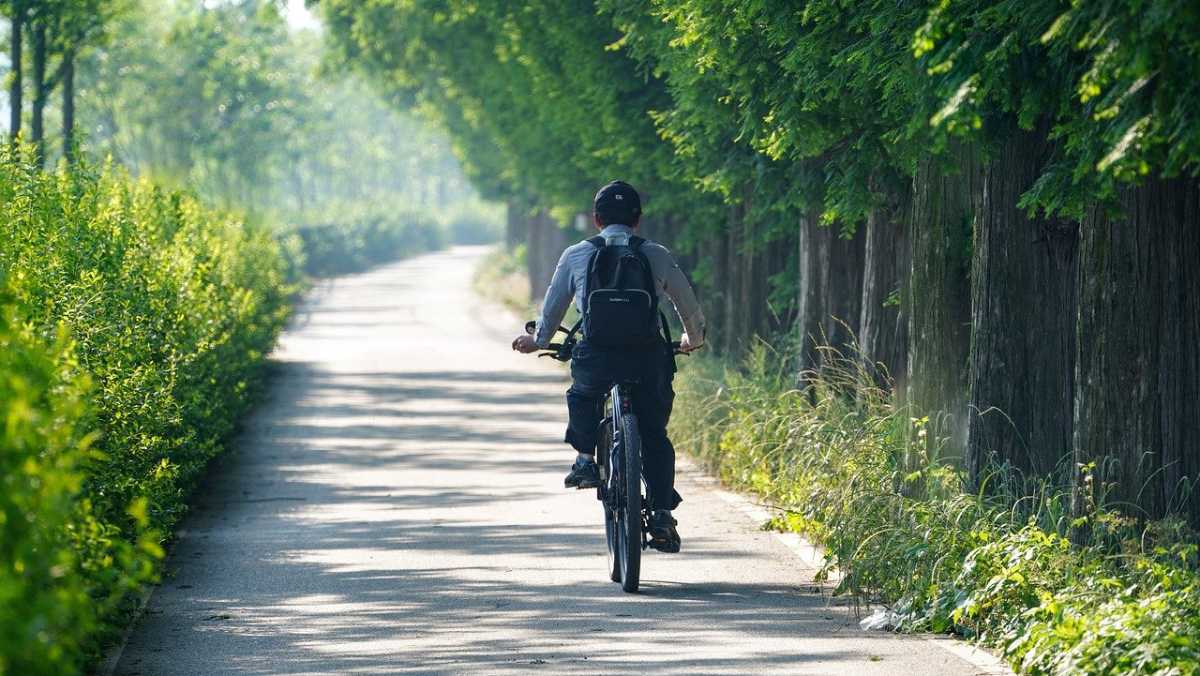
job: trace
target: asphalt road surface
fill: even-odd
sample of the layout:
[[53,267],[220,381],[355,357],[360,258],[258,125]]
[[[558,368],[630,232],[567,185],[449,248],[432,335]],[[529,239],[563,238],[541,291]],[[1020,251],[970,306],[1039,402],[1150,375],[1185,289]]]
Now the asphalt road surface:
[[682,554],[646,554],[641,594],[627,595],[607,579],[601,510],[592,491],[564,491],[561,482],[574,453],[563,444],[565,372],[554,362],[510,352],[509,343],[523,322],[473,296],[469,278],[483,249],[462,248],[409,260],[322,284],[307,297],[280,343],[269,391],[230,453],[209,473],[168,562],[167,574],[115,662],[115,674],[152,676],[172,674],[612,673],[963,674],[995,673],[988,660],[956,643],[859,630],[854,613],[812,583],[813,567],[691,468],[680,476]]

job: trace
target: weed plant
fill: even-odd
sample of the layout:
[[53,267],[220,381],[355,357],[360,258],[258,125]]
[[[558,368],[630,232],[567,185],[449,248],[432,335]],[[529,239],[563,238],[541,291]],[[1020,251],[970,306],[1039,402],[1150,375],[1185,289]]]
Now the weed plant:
[[536,304],[530,299],[530,287],[524,259],[525,251],[523,245],[514,251],[501,245],[496,247],[485,255],[475,270],[472,283],[475,290],[482,297],[505,306],[519,316],[533,317],[536,313]]
[[294,245],[230,216],[209,211],[187,194],[163,190],[110,167],[43,173],[12,151],[0,151],[0,330],[0,564],[0,674],[58,674],[79,672],[95,659],[102,644],[128,619],[130,593],[155,576],[163,542],[185,510],[185,498],[204,465],[220,451],[255,391],[265,357],[285,321],[293,288],[283,250]]
[[1070,497],[1053,479],[1012,481],[998,468],[989,479],[990,491],[969,491],[959,462],[945,453],[946,440],[934,438],[929,420],[899,406],[879,375],[860,361],[827,350],[822,371],[798,377],[779,365],[788,361],[765,345],[757,345],[736,369],[712,359],[694,358],[678,375],[673,437],[731,486],[751,491],[781,509],[772,526],[801,532],[825,547],[827,567],[842,573],[836,590],[861,602],[886,604],[899,616],[899,630],[958,633],[998,650],[1017,671],[1036,674],[1191,674],[1200,670],[1200,593],[1195,536],[1177,521],[1144,524],[1104,505],[1085,505],[1072,511]]

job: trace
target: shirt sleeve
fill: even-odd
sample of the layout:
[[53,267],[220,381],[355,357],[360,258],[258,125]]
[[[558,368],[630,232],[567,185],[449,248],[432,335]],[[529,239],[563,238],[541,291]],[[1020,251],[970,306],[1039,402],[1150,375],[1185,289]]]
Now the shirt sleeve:
[[539,347],[547,347],[564,318],[574,295],[574,277],[571,272],[568,262],[569,248],[560,257],[551,281],[544,298],[541,314],[538,321],[535,336],[535,341]]
[[692,346],[697,347],[704,343],[706,332],[706,321],[693,289],[682,270],[668,250],[660,245],[647,247],[654,273],[662,289],[672,303],[689,337]]

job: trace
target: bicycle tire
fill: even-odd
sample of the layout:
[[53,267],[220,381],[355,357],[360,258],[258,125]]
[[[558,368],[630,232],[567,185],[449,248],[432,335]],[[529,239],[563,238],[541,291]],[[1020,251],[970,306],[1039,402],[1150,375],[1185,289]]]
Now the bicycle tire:
[[641,486],[642,466],[641,440],[636,417],[632,414],[624,414],[620,416],[621,425],[622,477],[624,500],[619,515],[619,538],[621,558],[621,588],[628,593],[637,593],[640,583],[640,565],[643,540],[642,527],[642,501]]
[[611,493],[615,488],[612,484],[612,465],[611,460],[613,448],[612,424],[610,419],[602,428],[598,446],[600,453],[598,458],[607,470],[607,474],[604,478],[605,485],[600,488],[600,499],[603,509],[605,521],[605,532],[607,548],[607,564],[610,581],[621,583],[621,573],[619,541],[618,537],[619,527],[617,519],[617,512],[612,509],[609,497]]

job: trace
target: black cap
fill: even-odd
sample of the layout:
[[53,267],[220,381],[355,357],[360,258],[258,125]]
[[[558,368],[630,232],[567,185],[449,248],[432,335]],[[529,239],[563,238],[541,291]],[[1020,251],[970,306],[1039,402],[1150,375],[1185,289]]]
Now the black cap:
[[594,197],[594,211],[605,223],[614,223],[629,224],[638,219],[642,214],[640,196],[630,184],[617,180],[609,183],[601,188]]

